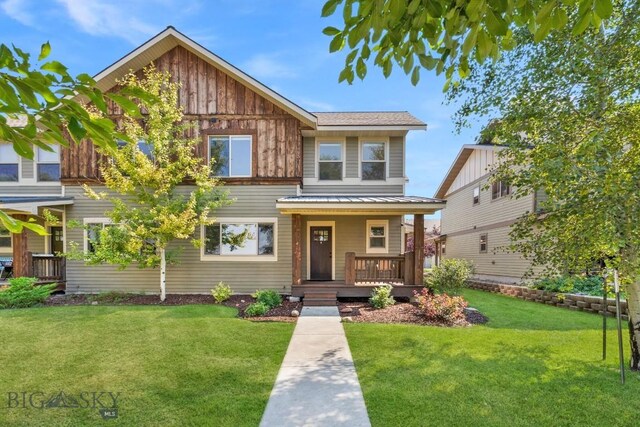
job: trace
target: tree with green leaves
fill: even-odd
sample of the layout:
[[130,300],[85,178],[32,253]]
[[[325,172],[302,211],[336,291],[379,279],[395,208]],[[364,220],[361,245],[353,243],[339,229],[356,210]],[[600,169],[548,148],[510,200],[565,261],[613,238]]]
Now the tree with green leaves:
[[[217,180],[211,177],[211,168],[194,151],[200,140],[186,136],[189,125],[184,123],[182,108],[178,106],[179,83],[171,82],[169,74],[150,66],[144,69],[141,79],[130,73],[119,83],[129,90],[144,92],[155,98],[150,102],[139,98],[140,109],[146,113],[141,117],[125,112],[121,131],[127,138],[100,168],[107,191],[98,191],[85,185],[85,194],[92,199],[109,201],[113,207],[105,213],[112,224],[97,230],[87,230],[91,245],[89,253],[75,253],[90,264],[107,263],[125,268],[134,262],[141,268],[160,267],[160,297],[164,302],[166,294],[166,272],[167,260],[172,258],[168,246],[173,240],[189,240],[198,247],[202,243],[193,235],[199,227],[213,222],[210,216],[216,209],[229,203],[227,193],[221,189]],[[233,243],[239,245],[243,243],[244,236],[238,235]],[[183,186],[186,182],[193,186]]]
[[[521,253],[536,265],[544,266],[549,273],[583,272],[602,262],[619,270],[625,281],[630,321],[631,367],[638,370],[640,362],[640,150],[640,98],[638,74],[640,67],[640,2],[636,0],[616,1],[612,15],[597,28],[589,28],[578,38],[567,28],[553,33],[537,44],[528,30],[515,32],[516,47],[496,62],[473,67],[470,76],[451,92],[451,98],[464,101],[457,115],[459,127],[480,118],[491,122],[483,138],[502,145],[499,164],[495,166],[494,180],[505,180],[515,187],[515,197],[538,192],[547,196],[540,201],[541,213],[528,213],[511,230],[512,249]],[[571,26],[578,25],[580,14],[569,16]]]
[[451,83],[468,76],[471,62],[482,63],[488,59],[497,60],[501,51],[512,49],[518,42],[513,32],[524,28],[537,41],[541,41],[554,30],[562,30],[568,25],[574,35],[582,34],[587,28],[598,28],[603,20],[611,15],[613,8],[613,0],[518,0],[514,1],[500,0],[491,1],[481,0],[458,1],[434,0],[327,0],[322,10],[322,16],[330,17],[341,7],[344,27],[327,26],[323,32],[332,38],[330,45],[330,52],[340,51],[346,47],[350,50],[345,59],[345,66],[338,79],[352,84],[355,77],[363,79],[367,73],[367,62],[373,58],[374,65],[381,68],[385,77],[390,76],[394,64],[398,65],[410,78],[414,86],[418,83],[421,69],[433,70],[446,76],[445,92]]
[[[31,55],[14,46],[0,45],[0,141],[11,144],[18,155],[33,160],[35,146],[50,151],[52,145],[69,146],[68,135],[75,144],[86,138],[90,139],[99,147],[105,149],[114,148],[117,135],[113,122],[106,117],[107,109],[104,94],[96,87],[95,82],[88,74],[81,74],[73,78],[66,67],[56,60],[48,60],[52,48],[47,41],[42,47],[35,66],[31,62]],[[5,228],[14,233],[20,233],[24,226],[40,234],[46,234],[45,229],[35,223],[19,221],[0,210],[0,221]],[[134,89],[133,91],[118,92],[105,95],[135,115],[137,107],[131,100],[131,96],[145,96]],[[92,109],[85,108],[90,101]]]

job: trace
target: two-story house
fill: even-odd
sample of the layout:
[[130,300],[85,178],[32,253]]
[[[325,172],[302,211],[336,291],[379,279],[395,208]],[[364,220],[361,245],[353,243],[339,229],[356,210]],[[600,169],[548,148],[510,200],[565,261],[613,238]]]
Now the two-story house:
[[441,235],[438,239],[437,250],[437,258],[460,258],[469,260],[475,265],[475,278],[508,283],[519,283],[530,269],[531,263],[516,252],[506,250],[510,243],[509,233],[512,225],[525,213],[536,211],[536,205],[541,195],[531,194],[516,198],[512,197],[514,190],[509,184],[504,182],[490,183],[491,168],[498,160],[498,152],[501,146],[482,144],[463,146],[436,192],[435,197],[446,200],[446,207],[441,212]]
[[[402,216],[415,215],[416,227],[422,230],[423,215],[435,212],[445,205],[441,200],[405,196],[406,133],[413,130],[424,130],[427,126],[407,112],[350,112],[310,113],[227,62],[171,27],[168,28],[95,76],[99,88],[108,92],[124,74],[152,63],[160,70],[167,70],[181,85],[179,100],[187,119],[194,125],[194,136],[202,139],[197,151],[204,161],[217,157],[216,172],[236,202],[215,212],[216,223],[198,231],[204,242],[199,250],[185,243],[177,264],[167,269],[167,293],[205,293],[220,281],[229,284],[236,293],[250,293],[261,287],[301,296],[315,292],[318,298],[369,294],[372,283],[388,282],[399,286],[397,292],[409,295],[410,285],[422,284],[422,269],[421,252],[402,254]],[[61,225],[50,225],[51,237],[42,237],[26,232],[13,238],[12,251],[17,274],[34,273],[35,253],[64,252],[71,241],[91,251],[88,232],[109,223],[104,213],[111,205],[86,198],[80,184],[101,185],[99,165],[104,160],[89,141],[52,153],[38,152],[34,162],[16,157],[8,145],[0,151],[0,202],[3,209],[9,209],[15,214],[40,219],[45,207],[59,214]],[[72,292],[126,291],[158,293],[157,272],[132,268],[119,272],[114,266],[87,266],[81,261],[66,262],[66,290]],[[249,230],[249,237],[241,248],[224,245],[223,234]],[[64,224],[73,219],[88,227],[68,228]],[[115,121],[121,113],[115,105],[110,110]],[[416,233],[416,240],[423,238],[423,233]]]

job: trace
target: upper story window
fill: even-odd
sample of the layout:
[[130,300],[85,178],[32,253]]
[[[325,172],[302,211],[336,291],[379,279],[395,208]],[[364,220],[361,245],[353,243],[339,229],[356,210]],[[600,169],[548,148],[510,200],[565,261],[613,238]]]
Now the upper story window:
[[507,195],[511,194],[511,188],[509,184],[505,182],[501,181],[497,181],[499,182],[494,182],[491,187],[492,191],[492,200],[507,196]]
[[387,162],[386,157],[386,143],[382,142],[364,142],[362,145],[361,161],[362,175],[362,180],[386,180],[386,166]]
[[228,136],[217,135],[209,137],[209,160],[212,171],[212,175],[219,177],[251,177],[252,173],[252,137],[249,135]]
[[476,205],[480,203],[480,187],[478,186],[473,189],[473,205]]
[[487,253],[488,245],[488,235],[486,234],[481,234],[479,240],[479,252],[482,253]]
[[333,143],[318,143],[318,175],[320,180],[342,180],[343,174],[343,167],[344,163],[343,154],[343,144],[338,142]]
[[60,145],[49,146],[54,151],[48,151],[38,147],[37,152],[37,181],[42,182],[51,182],[60,181],[61,174],[60,169]]
[[[266,218],[257,220],[225,220],[203,227],[204,243],[202,253],[203,259],[214,259],[218,257],[222,259],[231,259],[236,255],[238,260],[258,260],[275,259],[276,252],[275,243],[277,239],[277,224],[275,219]],[[236,237],[244,235],[244,239]]]
[[366,253],[388,253],[388,220],[367,220],[366,224],[367,230]]
[[[144,140],[139,140],[137,143],[137,147],[147,158],[153,162],[155,160],[155,156],[153,150],[153,146],[149,143]],[[127,142],[122,140],[117,141],[118,148],[122,148],[126,146]]]
[[0,145],[0,182],[19,182],[19,156],[14,150],[12,144],[4,143]]

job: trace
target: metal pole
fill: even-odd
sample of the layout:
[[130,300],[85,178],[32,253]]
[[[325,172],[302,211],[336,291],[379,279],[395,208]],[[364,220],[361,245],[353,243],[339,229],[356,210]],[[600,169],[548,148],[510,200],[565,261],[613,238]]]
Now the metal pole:
[[621,309],[620,304],[620,286],[619,281],[618,270],[614,268],[614,279],[615,293],[616,307],[617,329],[618,336],[619,358],[621,379],[621,383],[624,384],[625,380],[624,356],[623,352],[622,329]]
[[607,311],[608,313],[607,306],[607,271],[605,270],[603,277],[603,322],[602,327],[603,337],[602,346],[603,344],[602,351],[602,359],[606,361],[607,351]]

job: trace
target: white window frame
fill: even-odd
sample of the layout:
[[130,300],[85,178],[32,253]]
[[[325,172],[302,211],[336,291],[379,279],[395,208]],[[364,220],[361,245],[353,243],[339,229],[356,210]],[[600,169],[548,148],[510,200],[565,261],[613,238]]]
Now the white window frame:
[[[253,149],[255,142],[252,134],[241,135],[213,134],[207,134],[207,163],[210,167],[211,156],[210,147],[212,137],[213,138],[218,138],[225,137],[229,138],[229,176],[220,176],[214,175],[214,177],[223,179],[226,178],[249,178],[253,176]],[[233,160],[233,151],[231,139],[242,138],[244,139],[249,138],[251,145],[250,153],[249,158],[249,175],[232,175],[231,172],[232,169],[231,164]]]
[[[508,189],[508,193],[504,195],[502,193],[502,189],[505,184],[506,183],[504,181],[499,181],[495,183],[491,183],[490,189],[491,193],[491,199],[492,201],[497,200],[511,196],[513,189],[511,185],[510,184],[506,184],[506,186]],[[493,187],[495,184],[499,184],[498,193],[497,197],[494,197]]]
[[[17,158],[18,172],[18,180],[16,181],[0,181],[0,186],[14,186],[23,184],[22,173],[22,157],[15,153]],[[10,163],[4,162],[0,158],[0,163],[3,164],[13,164],[15,163]],[[8,143],[2,143],[11,146],[13,150],[13,148],[12,144]],[[35,170],[34,173],[35,175]]]
[[271,255],[214,255],[205,253],[205,241],[206,237],[205,230],[206,225],[202,225],[200,228],[201,245],[200,246],[200,260],[208,262],[210,261],[221,262],[231,261],[234,262],[276,262],[278,259],[278,217],[218,217],[213,225],[218,224],[248,224],[271,223],[274,227],[274,253]]
[[[481,233],[479,236],[479,253],[482,254],[488,253],[488,233]],[[485,248],[483,251],[482,246],[482,242],[484,236],[484,240]]]
[[61,185],[61,181],[40,181],[39,179],[38,166],[41,164],[58,164],[60,168],[60,178],[62,178],[62,174],[61,155],[62,147],[59,145],[57,145],[58,153],[58,162],[44,161],[40,161],[40,151],[39,147],[34,146],[34,162],[33,179],[38,186],[42,185],[57,186]]
[[[315,173],[316,179],[320,185],[320,183],[342,182],[346,176],[346,139],[342,138],[316,138],[315,153]],[[342,175],[340,180],[324,180],[320,179],[320,144],[341,144],[341,149]],[[335,161],[326,161],[329,162],[337,162]]]
[[332,239],[332,254],[331,259],[332,265],[331,280],[335,280],[336,241],[337,237],[335,232],[336,228],[335,221],[307,221],[306,226],[306,279],[310,280],[311,274],[310,276],[311,260],[310,252],[311,232],[311,227],[318,226],[322,226],[331,227]]
[[[477,186],[473,188],[472,199],[472,205],[475,206],[480,204],[481,188],[480,186]],[[477,189],[478,197],[477,195],[478,200],[477,202],[475,201],[476,195],[475,196],[476,191]]]
[[90,224],[102,224],[103,229],[105,225],[109,225],[113,224],[112,220],[108,218],[104,217],[92,217],[90,218],[84,218],[83,221],[84,226],[83,233],[83,247],[84,253],[88,253],[89,251],[88,231],[86,226]]
[[[358,176],[361,182],[365,183],[369,182],[373,183],[380,182],[385,182],[389,180],[389,146],[390,148],[389,138],[369,137],[362,137],[358,139]],[[365,162],[383,162],[381,161],[365,161],[363,158],[363,150],[364,144],[368,143],[383,143],[385,147],[385,158],[384,162],[385,164],[385,178],[381,180],[364,180],[362,173],[362,164]]]
[[[389,250],[389,220],[373,219],[371,220],[366,220],[366,254],[388,254]],[[384,227],[385,233],[385,248],[370,247],[370,231],[372,227],[380,227],[380,226]]]

